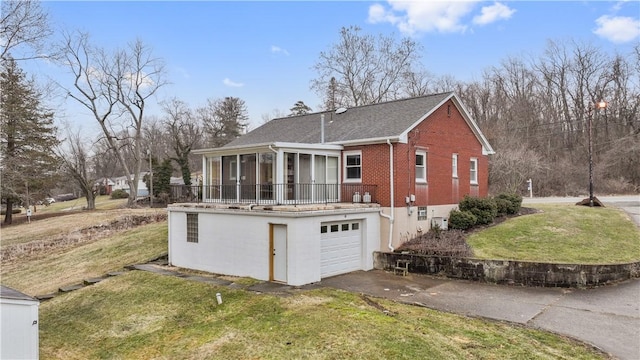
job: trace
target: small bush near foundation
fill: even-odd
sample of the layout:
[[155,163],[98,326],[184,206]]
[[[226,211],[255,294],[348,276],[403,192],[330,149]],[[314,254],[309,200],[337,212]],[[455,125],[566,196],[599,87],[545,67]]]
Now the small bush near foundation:
[[121,189],[116,189],[118,190],[114,190],[111,194],[111,199],[124,199],[129,197],[129,195],[126,191]]
[[467,195],[459,204],[460,211],[468,211],[476,216],[476,225],[482,225],[491,224],[495,218],[498,214],[498,208],[494,199],[492,198],[483,198],[471,197]]
[[495,199],[496,204],[498,208],[498,214],[503,215],[513,215],[517,214],[520,210],[522,203],[522,197],[517,194],[510,194],[504,193],[498,195]]
[[426,233],[415,237],[401,245],[396,251],[408,251],[414,254],[427,255],[447,256],[454,257],[471,257],[473,253],[470,247],[466,242],[464,233],[460,230],[436,231],[432,230]]
[[472,227],[476,224],[477,218],[474,214],[469,211],[452,210],[449,214],[449,228],[453,229],[464,230],[470,229]]

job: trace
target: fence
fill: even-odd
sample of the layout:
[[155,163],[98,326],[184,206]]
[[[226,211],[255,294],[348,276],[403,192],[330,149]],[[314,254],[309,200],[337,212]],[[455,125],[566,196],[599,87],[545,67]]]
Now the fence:
[[209,202],[230,204],[235,203],[280,204],[315,204],[345,202],[377,203],[376,194],[376,185],[354,184],[234,184],[230,185],[211,185],[207,186],[197,185],[172,185],[170,202]]

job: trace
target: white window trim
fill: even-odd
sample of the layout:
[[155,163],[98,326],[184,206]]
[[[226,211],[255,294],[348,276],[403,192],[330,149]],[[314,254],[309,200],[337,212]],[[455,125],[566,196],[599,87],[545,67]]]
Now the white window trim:
[[459,154],[455,153],[453,154],[452,155],[452,177],[454,178],[458,178],[458,155]]
[[[474,185],[477,185],[478,183],[478,159],[476,158],[471,158],[470,161],[470,183]],[[472,171],[471,164],[472,163],[476,166],[474,167],[475,171],[475,179],[471,176],[472,174],[471,169]]]
[[424,160],[423,169],[424,167],[424,177],[418,177],[418,166],[416,161],[415,168],[416,183],[427,183],[427,152],[423,150],[417,150],[416,152],[416,156],[422,156]]
[[[343,162],[342,166],[343,178],[343,182],[346,183],[357,183],[362,182],[362,170],[363,165],[362,158],[362,151],[358,150],[354,151],[347,151],[343,152],[343,159],[342,157]],[[347,176],[347,156],[351,156],[354,155],[359,155],[360,159],[360,178],[354,179],[348,179]]]

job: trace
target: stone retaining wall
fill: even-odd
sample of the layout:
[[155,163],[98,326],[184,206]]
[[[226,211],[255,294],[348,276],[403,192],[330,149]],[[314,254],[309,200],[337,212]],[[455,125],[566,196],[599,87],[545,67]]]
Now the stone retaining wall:
[[491,282],[501,284],[553,287],[589,287],[607,284],[640,276],[640,261],[626,264],[598,264],[594,265],[541,263],[525,261],[499,260],[487,260],[471,258],[458,258],[428,255],[421,255],[381,252],[374,252],[374,269],[393,270],[397,260],[410,260],[409,272],[427,274],[443,275],[452,278]]

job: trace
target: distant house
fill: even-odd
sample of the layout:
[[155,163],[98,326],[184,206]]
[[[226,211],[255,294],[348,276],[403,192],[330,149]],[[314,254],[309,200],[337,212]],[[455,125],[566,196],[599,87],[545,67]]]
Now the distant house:
[[[128,177],[126,175],[124,176],[117,177],[113,179],[112,191],[120,189],[125,191],[128,193],[130,192],[130,188],[129,184],[127,180]],[[144,172],[140,173],[138,182],[137,195],[139,197],[144,197],[149,195],[149,190],[146,185],[146,184],[143,180],[144,176],[150,172]],[[129,177],[133,180],[133,176]]]
[[4,286],[0,286],[0,359],[38,359],[39,355],[39,332],[38,315],[39,301],[14,289]]
[[357,270],[373,269],[373,251],[393,249],[412,236],[429,230],[433,222],[445,227],[448,214],[465,194],[486,197],[488,189],[488,156],[494,151],[455,93],[444,93],[345,109],[275,119],[220,148],[193,151],[203,156],[203,186],[177,189],[184,202],[169,205],[169,261],[175,266],[299,285],[316,282],[326,277]]
[[115,184],[115,183],[112,179],[108,178],[105,177],[98,180],[97,180],[95,184],[98,189],[99,190],[101,195],[110,195],[112,191]]

